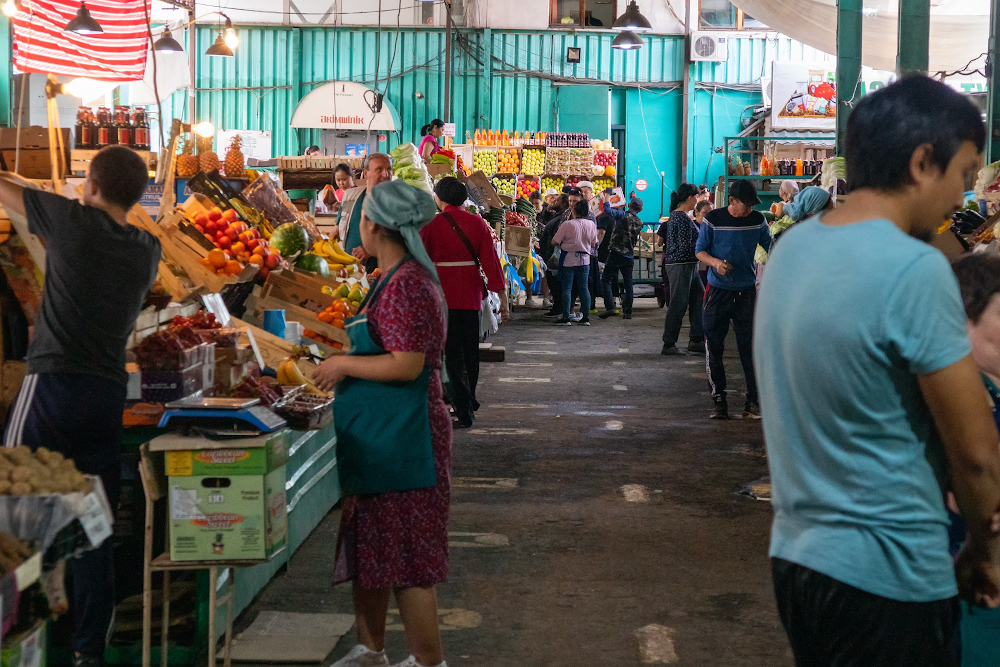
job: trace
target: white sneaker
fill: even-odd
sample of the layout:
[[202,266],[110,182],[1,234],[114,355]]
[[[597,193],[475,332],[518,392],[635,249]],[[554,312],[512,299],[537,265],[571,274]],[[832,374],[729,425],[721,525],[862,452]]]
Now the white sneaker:
[[572,314],[570,318],[573,322],[579,322],[583,319],[583,315],[580,313],[575,313],[577,314]]
[[389,667],[389,663],[384,650],[380,652],[372,651],[362,644],[358,644],[345,656],[331,665],[330,667]]
[[405,660],[393,666],[394,667],[447,667],[446,661],[443,661],[437,665],[433,666],[424,666],[417,662],[417,661],[413,655],[411,655]]
[[533,308],[537,306],[537,302],[535,301],[533,297],[527,297],[524,302],[523,306]]
[[551,308],[553,304],[552,299],[547,297],[542,299],[542,306],[546,308]]

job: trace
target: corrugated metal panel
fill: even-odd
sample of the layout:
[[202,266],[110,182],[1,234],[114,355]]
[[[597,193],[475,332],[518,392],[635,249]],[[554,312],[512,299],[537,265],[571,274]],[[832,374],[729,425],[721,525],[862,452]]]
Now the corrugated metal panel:
[[[13,101],[12,88],[12,58],[8,57],[0,70],[0,126],[10,126],[13,115],[11,111]],[[0,13],[0,53],[11,54],[11,34],[8,17]]]

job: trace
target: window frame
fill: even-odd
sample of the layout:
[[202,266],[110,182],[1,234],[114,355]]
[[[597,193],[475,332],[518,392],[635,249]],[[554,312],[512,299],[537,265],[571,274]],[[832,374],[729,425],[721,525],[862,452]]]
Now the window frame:
[[[572,30],[579,29],[610,30],[613,26],[588,26],[584,25],[586,18],[586,8],[587,0],[579,0],[579,14],[580,18],[578,23],[566,24],[559,22],[558,9],[559,0],[550,0],[550,21],[549,25],[550,29],[555,29],[559,28]],[[619,18],[617,9],[619,0],[611,0],[612,10],[612,23]]]

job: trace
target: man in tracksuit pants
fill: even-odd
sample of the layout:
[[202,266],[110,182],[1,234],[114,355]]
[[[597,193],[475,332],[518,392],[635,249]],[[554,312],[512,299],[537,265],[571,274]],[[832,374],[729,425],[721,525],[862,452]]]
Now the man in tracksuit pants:
[[732,320],[747,387],[743,418],[760,419],[760,412],[752,352],[753,322],[756,299],[754,255],[758,243],[766,250],[770,248],[771,238],[766,220],[761,213],[752,208],[760,202],[752,182],[737,179],[730,187],[729,207],[712,210],[705,216],[696,246],[696,258],[709,267],[709,286],[703,312],[704,329],[707,341],[707,370],[714,405],[711,419],[729,419],[726,391],[727,384],[723,357],[726,337]]

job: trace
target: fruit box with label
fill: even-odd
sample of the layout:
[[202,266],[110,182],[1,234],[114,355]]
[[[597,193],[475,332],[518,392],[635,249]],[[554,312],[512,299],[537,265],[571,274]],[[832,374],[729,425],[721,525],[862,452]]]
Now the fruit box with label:
[[287,524],[284,465],[264,476],[199,476],[170,478],[170,554],[173,561],[210,560],[261,560],[269,558],[287,545]]
[[0,667],[46,667],[46,622],[43,620],[38,622],[29,630],[4,637],[0,654]]
[[200,436],[188,437],[174,432],[157,437],[150,444],[150,451],[165,451],[166,474],[170,477],[205,476],[220,475],[236,476],[264,475],[284,465],[288,461],[290,433],[287,428],[273,433],[235,440],[210,440]]

